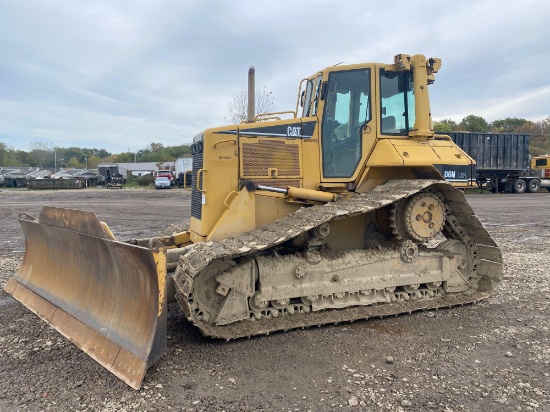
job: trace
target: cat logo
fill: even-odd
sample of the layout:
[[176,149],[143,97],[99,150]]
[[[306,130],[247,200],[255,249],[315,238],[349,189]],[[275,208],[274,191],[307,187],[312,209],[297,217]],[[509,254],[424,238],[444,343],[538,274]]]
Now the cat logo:
[[455,178],[456,172],[454,171],[444,171],[444,178],[448,179],[449,178]]
[[289,126],[287,129],[287,136],[290,136],[297,137],[301,136],[301,127],[295,127]]

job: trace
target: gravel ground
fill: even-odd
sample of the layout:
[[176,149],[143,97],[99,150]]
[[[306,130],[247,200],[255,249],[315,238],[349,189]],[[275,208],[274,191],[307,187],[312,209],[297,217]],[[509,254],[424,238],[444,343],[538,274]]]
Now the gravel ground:
[[[183,318],[176,305],[171,305],[168,321],[168,352],[147,373],[141,390],[134,392],[4,292],[0,290],[0,407],[2,411],[39,410],[128,411],[134,410],[223,411],[319,411],[343,410],[386,411],[550,411],[550,279],[546,265],[550,251],[550,244],[546,230],[550,230],[550,193],[517,195],[468,195],[468,200],[503,252],[505,264],[503,282],[491,298],[478,304],[437,311],[273,334],[269,336],[225,342],[204,338]],[[0,192],[0,281],[2,285],[16,272],[22,258],[25,243],[16,218],[21,211],[37,216],[42,205],[62,206],[95,211],[121,239],[156,234],[171,224],[180,225],[189,218],[189,194],[181,190],[130,190],[34,191],[6,189]]]

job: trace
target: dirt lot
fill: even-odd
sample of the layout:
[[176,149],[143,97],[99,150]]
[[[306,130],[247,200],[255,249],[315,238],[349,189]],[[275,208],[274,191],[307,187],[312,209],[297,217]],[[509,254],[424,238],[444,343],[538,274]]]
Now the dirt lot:
[[[468,195],[468,199],[483,223],[502,249],[505,261],[504,278],[496,293],[487,301],[463,307],[275,334],[265,337],[224,342],[204,338],[184,320],[176,305],[170,305],[168,352],[147,373],[141,390],[134,391],[118,380],[1,290],[0,295],[0,409],[4,411],[27,410],[59,410],[118,411],[122,410],[247,411],[328,411],[332,410],[393,411],[550,411],[550,277],[546,264],[550,255],[550,193],[518,195]],[[15,273],[22,259],[24,241],[16,217],[21,211],[37,216],[42,205],[62,206],[95,211],[121,239],[153,235],[173,223],[181,223],[189,218],[190,195],[181,190],[94,190],[37,192],[4,189],[0,193],[0,281],[2,285]]]

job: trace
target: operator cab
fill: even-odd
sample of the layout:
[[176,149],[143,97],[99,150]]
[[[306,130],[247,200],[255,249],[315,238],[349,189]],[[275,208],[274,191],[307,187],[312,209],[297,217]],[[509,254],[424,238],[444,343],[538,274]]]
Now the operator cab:
[[[377,140],[385,137],[390,138],[427,136],[433,136],[427,91],[427,85],[433,82],[433,74],[437,71],[439,59],[430,59],[424,79],[416,87],[421,91],[420,96],[416,96],[415,84],[420,74],[415,75],[405,55],[398,55],[395,65],[384,65],[376,64],[343,66],[330,68],[321,79],[321,73],[308,79],[307,88],[302,95],[303,116],[319,116],[320,124],[322,180],[330,182],[351,182],[357,178],[359,170],[366,161]],[[320,101],[324,103],[317,113]],[[422,110],[418,109],[419,104]]]

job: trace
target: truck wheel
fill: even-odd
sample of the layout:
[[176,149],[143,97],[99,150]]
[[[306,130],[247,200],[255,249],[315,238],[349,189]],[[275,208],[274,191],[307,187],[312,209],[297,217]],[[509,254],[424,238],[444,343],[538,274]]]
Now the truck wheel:
[[541,186],[541,184],[539,180],[537,179],[532,179],[528,181],[527,187],[527,191],[530,193],[534,193],[538,192]]
[[523,179],[516,179],[513,183],[512,188],[514,193],[524,193],[527,185]]

